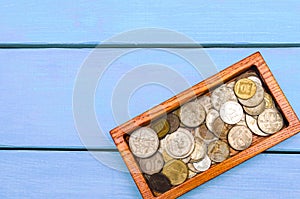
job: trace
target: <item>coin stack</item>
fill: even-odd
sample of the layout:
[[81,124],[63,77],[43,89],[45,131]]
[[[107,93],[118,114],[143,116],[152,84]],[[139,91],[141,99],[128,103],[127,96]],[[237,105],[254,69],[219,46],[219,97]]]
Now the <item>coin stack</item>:
[[217,164],[223,161],[239,152],[248,148],[251,144],[254,136],[268,136],[281,130],[284,124],[283,118],[275,105],[271,95],[266,92],[259,77],[252,74],[248,76],[244,74],[237,78],[237,81],[233,81],[222,85],[212,91],[211,96],[207,95],[201,96],[185,104],[165,117],[156,121],[148,126],[142,127],[132,132],[129,138],[129,146],[131,151],[134,155],[150,187],[154,193],[164,193],[174,186],[178,185],[202,172],[208,170],[213,164]]

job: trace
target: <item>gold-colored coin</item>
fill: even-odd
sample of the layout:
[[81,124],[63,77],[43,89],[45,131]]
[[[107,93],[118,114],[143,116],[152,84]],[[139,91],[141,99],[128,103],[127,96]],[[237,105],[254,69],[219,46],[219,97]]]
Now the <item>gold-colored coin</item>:
[[171,160],[165,164],[163,169],[162,172],[165,175],[169,178],[172,185],[178,185],[182,183],[187,179],[188,175],[188,169],[186,165],[183,161],[179,160]]
[[253,97],[256,92],[256,86],[255,82],[249,79],[245,78],[244,78],[237,81],[234,87],[234,91],[238,98],[246,100],[251,98],[252,97]]
[[264,95],[265,108],[274,108],[275,107],[274,102],[271,95],[265,92]]
[[166,136],[166,133],[167,135],[170,129],[170,126],[167,120],[165,119],[161,119],[155,122],[156,123],[151,124],[151,128],[156,132],[159,138],[160,139]]

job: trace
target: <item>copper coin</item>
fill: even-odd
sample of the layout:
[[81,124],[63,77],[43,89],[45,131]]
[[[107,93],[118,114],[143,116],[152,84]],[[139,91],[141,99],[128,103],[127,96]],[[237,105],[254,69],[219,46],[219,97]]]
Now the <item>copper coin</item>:
[[148,179],[149,186],[152,190],[157,192],[159,193],[163,193],[171,189],[172,186],[169,179],[163,174],[161,173],[157,173],[155,174],[150,176],[149,181]]
[[180,121],[178,116],[172,113],[167,115],[167,120],[168,122],[170,127],[169,132],[169,133],[173,133],[174,132],[178,129],[180,125]]

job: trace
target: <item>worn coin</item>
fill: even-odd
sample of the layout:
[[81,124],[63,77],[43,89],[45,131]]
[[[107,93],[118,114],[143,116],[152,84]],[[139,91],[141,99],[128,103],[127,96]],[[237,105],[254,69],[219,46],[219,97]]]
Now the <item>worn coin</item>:
[[206,123],[205,123],[208,129],[212,132],[213,130],[213,123],[218,116],[219,118],[219,112],[214,109],[211,109],[208,113],[206,117]]
[[237,81],[234,87],[234,91],[236,95],[239,99],[242,99],[246,100],[252,98],[256,92],[256,84],[252,80],[245,78],[244,78]]
[[235,124],[239,122],[242,119],[243,115],[243,109],[239,103],[234,101],[228,101],[221,106],[220,111],[220,116],[223,121],[228,124]]
[[180,108],[180,119],[183,124],[188,127],[196,127],[203,123],[204,119],[205,121],[206,114],[204,109],[202,105],[193,101],[185,104]]
[[192,170],[189,169],[188,172],[188,177],[189,179],[192,178],[197,175],[197,173],[192,171]]
[[189,170],[195,173],[200,173],[200,172],[196,170],[193,164],[194,163],[187,163],[187,166]]
[[253,116],[261,114],[264,110],[265,108],[265,100],[263,100],[260,104],[254,107],[247,107],[245,106],[243,107],[245,112],[248,114]]
[[176,159],[179,159],[184,158],[188,156],[193,152],[195,144],[193,135],[191,134],[189,130],[182,128],[178,128],[177,131],[174,132],[166,137],[166,152],[172,157]]
[[230,88],[233,89],[236,82],[234,81],[231,82],[226,85],[229,89]]
[[129,146],[133,154],[138,157],[142,158],[146,158],[152,156],[157,150],[159,146],[159,141],[158,137],[156,133],[153,129],[146,127],[142,127],[138,129],[131,134],[129,140]]
[[266,92],[264,94],[265,108],[275,108],[275,105],[271,95]]
[[156,174],[150,176],[148,181],[149,185],[149,186],[152,190],[157,192],[159,193],[163,193],[171,189],[172,186],[170,181],[164,174],[160,173],[156,173]]
[[140,169],[141,169],[143,173],[150,175],[157,173],[162,169],[164,165],[164,161],[162,156],[160,152],[156,152],[154,155],[148,158],[141,158],[139,161]]
[[180,122],[179,117],[176,115],[172,113],[171,113],[167,115],[167,120],[168,122],[170,127],[169,132],[169,133],[173,133],[174,132],[179,128]]
[[252,98],[246,100],[242,99],[239,98],[239,102],[243,105],[249,107],[254,107],[258,105],[263,101],[264,97],[264,91],[263,87],[256,83],[256,92],[253,97],[250,97]]
[[247,127],[243,126],[235,126],[229,131],[228,136],[228,141],[231,147],[236,150],[243,150],[247,148],[251,145],[252,141],[252,134],[250,130]]
[[151,125],[150,127],[155,131],[160,139],[166,136],[166,133],[167,135],[170,129],[170,126],[168,121],[165,119],[161,119],[157,121],[152,124]]
[[191,159],[191,157],[189,155],[188,157],[181,159],[184,163],[188,163]]
[[203,124],[201,125],[195,129],[194,134],[195,132],[194,136],[197,137],[198,137],[205,141],[209,142],[216,139],[215,135],[211,132],[210,132],[205,124]]
[[283,125],[283,119],[280,113],[280,112],[275,109],[265,109],[263,113],[261,113],[258,117],[258,125],[260,129],[264,132],[269,134],[273,134],[277,132],[282,129]]
[[182,183],[187,179],[188,175],[188,169],[186,164],[180,160],[171,160],[164,165],[162,172],[165,175],[169,178],[172,185],[178,185]]
[[242,118],[236,125],[242,125],[247,126],[245,119],[245,113],[243,113],[243,117]]
[[256,83],[257,83],[261,86],[262,86],[262,82],[261,81],[257,76],[251,76],[247,77],[247,78],[255,82]]
[[257,120],[253,117],[247,114],[246,115],[246,121],[247,125],[251,131],[255,134],[259,136],[267,136],[270,134],[267,134],[261,131],[258,126],[257,124]]
[[197,98],[196,102],[203,106],[204,110],[205,108],[205,110],[207,114],[209,110],[212,109],[211,97],[206,95],[202,96],[198,98]]
[[236,97],[232,89],[226,86],[227,85],[223,85],[215,89],[212,93],[211,97],[211,101],[213,106],[216,110],[220,110],[222,104],[223,104],[228,101],[237,101]]
[[209,157],[206,154],[205,157],[201,160],[197,162],[194,162],[193,165],[195,169],[199,172],[201,172],[205,171],[209,169],[211,165],[211,161]]
[[225,140],[227,139],[227,135],[232,126],[232,125],[224,123],[224,121],[219,117],[217,118],[216,118],[213,124],[213,131],[212,131],[216,137],[221,138],[219,139]]
[[203,158],[206,154],[207,150],[207,146],[206,145],[201,139],[196,137],[195,140],[195,146],[193,151],[190,156],[190,162],[196,162]]
[[172,158],[165,150],[162,152],[161,153],[163,157],[164,162],[167,162],[174,159],[175,158]]
[[230,150],[229,152],[229,147],[224,141],[218,140],[217,141],[211,142],[208,146],[208,155],[211,160],[215,162],[221,162],[228,158],[229,156]]

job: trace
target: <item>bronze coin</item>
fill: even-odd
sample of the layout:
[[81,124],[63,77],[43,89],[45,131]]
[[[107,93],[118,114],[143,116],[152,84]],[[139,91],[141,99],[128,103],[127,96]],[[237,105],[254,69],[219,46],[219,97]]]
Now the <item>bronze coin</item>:
[[157,173],[155,174],[150,176],[149,181],[148,179],[149,186],[152,190],[159,193],[163,193],[171,189],[172,186],[169,179],[163,174],[161,173]]
[[165,119],[161,119],[157,121],[152,124],[151,123],[151,127],[157,134],[159,139],[160,139],[166,136],[169,132],[170,127],[169,122]]
[[168,114],[167,117],[168,118],[166,118],[169,123],[170,129],[169,128],[169,133],[173,133],[174,132],[178,129],[180,125],[180,121],[178,116],[172,113],[170,114]]

